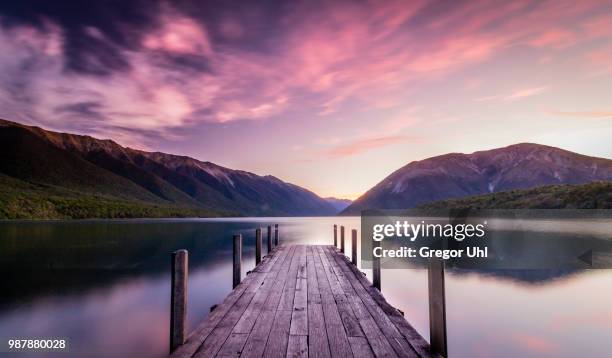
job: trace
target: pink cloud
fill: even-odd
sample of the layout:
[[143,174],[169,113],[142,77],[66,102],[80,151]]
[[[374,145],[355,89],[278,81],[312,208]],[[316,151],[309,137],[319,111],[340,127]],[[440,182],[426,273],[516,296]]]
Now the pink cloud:
[[170,10],[165,10],[168,11],[161,16],[160,27],[152,33],[144,37],[143,42],[144,47],[153,50],[160,50],[177,53],[187,53],[205,55],[210,55],[212,51],[212,47],[206,31],[204,27],[188,17],[180,15]]
[[331,158],[339,158],[357,155],[371,150],[387,146],[410,141],[412,138],[405,136],[396,135],[398,136],[373,137],[369,138],[362,138],[351,141],[351,142],[339,145],[327,151],[326,154]]
[[599,119],[612,119],[612,111],[567,111],[551,110],[546,112],[554,116],[558,116],[576,118]]
[[[162,7],[157,26],[141,40],[144,50],[126,49],[121,53],[131,65],[131,71],[113,74],[103,79],[65,73],[62,64],[62,32],[56,25],[49,24],[50,31],[41,31],[34,28],[0,29],[0,50],[5,54],[0,61],[0,71],[7,76],[19,72],[20,64],[29,58],[42,58],[26,82],[35,95],[25,108],[5,93],[0,100],[3,116],[18,119],[17,114],[42,121],[52,118],[60,124],[63,120],[52,109],[66,104],[92,102],[99,104],[99,116],[104,119],[95,130],[115,133],[120,128],[157,131],[169,136],[172,128],[201,122],[222,123],[241,120],[263,120],[274,117],[293,118],[297,116],[333,116],[347,107],[352,111],[374,108],[390,108],[405,105],[412,95],[428,84],[504,55],[515,46],[527,44],[543,52],[610,35],[600,8],[606,4],[596,1],[575,2],[564,0],[533,3],[512,1],[494,4],[481,0],[458,4],[432,18],[421,14],[428,4],[423,1],[399,1],[329,2],[314,8],[310,2],[296,2],[280,20],[283,30],[274,36],[273,46],[265,51],[252,51],[238,47],[215,45],[208,31],[208,26],[168,6]],[[208,71],[197,71],[171,66],[160,61],[160,53],[176,56],[194,55],[204,57]],[[245,25],[232,18],[220,20],[219,29],[222,38],[235,39],[245,36]],[[521,89],[509,94],[481,97],[480,101],[494,100],[513,101],[544,93],[546,86]],[[596,46],[585,58],[602,71],[610,71],[610,52]],[[107,41],[97,29],[87,29],[99,41]],[[339,155],[355,152],[349,147],[337,149]],[[378,141],[360,143],[366,147],[377,147]],[[72,117],[68,120],[86,123],[89,119]],[[466,84],[469,89],[477,88],[478,83]],[[393,126],[404,125],[400,119]],[[426,23],[414,27],[420,20]]]
[[542,93],[548,89],[548,86],[540,86],[538,87],[533,87],[516,90],[503,98],[504,101],[513,101],[521,99],[538,95]]
[[550,47],[554,48],[559,49],[567,47],[574,45],[577,41],[577,34],[571,31],[564,29],[551,29],[536,37],[529,42],[530,45],[536,47]]

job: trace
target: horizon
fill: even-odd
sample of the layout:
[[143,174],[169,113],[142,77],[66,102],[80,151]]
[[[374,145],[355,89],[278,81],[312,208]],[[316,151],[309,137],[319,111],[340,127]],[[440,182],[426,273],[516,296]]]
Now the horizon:
[[[430,157],[419,159],[415,159],[415,161],[421,161],[430,159],[449,154],[459,154],[470,155],[479,152],[507,148],[512,146],[525,145],[530,145],[545,146],[564,151],[569,151],[563,148],[545,145],[545,144],[529,142],[521,142],[512,144],[502,147],[491,148],[483,149],[468,153],[464,152],[452,152],[437,154]],[[359,198],[380,182],[377,182],[365,192],[359,194],[353,198],[324,195],[322,195],[307,188],[303,187],[304,188],[311,191],[318,196],[324,199],[349,200],[352,202]],[[129,147],[118,142],[111,138],[98,138],[93,136],[64,132],[55,132],[60,134],[77,135],[86,136],[97,140],[104,141],[109,140],[123,147],[134,150],[140,150],[138,149]],[[239,168],[233,168],[222,165],[218,163],[211,163],[231,170],[243,170]],[[1,118],[0,121],[5,121],[14,123],[20,125],[28,126],[29,125]],[[272,174],[248,172],[260,176],[269,176]],[[394,172],[402,168],[403,166],[395,169],[384,177],[385,178],[392,174]],[[208,162],[199,158],[187,157],[203,162]],[[278,179],[291,184],[296,184],[287,181],[282,178],[276,177]],[[32,126],[46,131],[50,131],[39,126]],[[163,153],[171,155],[182,156],[174,153]],[[610,159],[612,158],[599,157],[595,158]],[[572,152],[579,155],[587,155],[585,154]],[[408,162],[403,165],[409,164]]]
[[595,0],[576,3],[569,1],[520,2],[359,2],[264,2],[256,4],[205,4],[188,1],[174,4],[165,1],[127,4],[117,8],[108,3],[89,5],[76,1],[57,4],[0,3],[0,117],[49,130],[111,139],[121,145],[137,149],[183,155],[234,169],[274,176],[325,197],[356,199],[391,173],[410,162],[453,152],[469,153],[528,142],[547,145],[590,156],[611,158],[612,95],[612,4]]

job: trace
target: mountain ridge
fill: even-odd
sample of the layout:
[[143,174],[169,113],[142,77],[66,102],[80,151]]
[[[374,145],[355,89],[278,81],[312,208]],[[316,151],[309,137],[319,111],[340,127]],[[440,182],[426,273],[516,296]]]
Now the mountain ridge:
[[271,176],[260,176],[246,171],[229,169],[210,162],[201,161],[194,158],[158,152],[150,152],[124,147],[109,139],[98,139],[88,136],[57,132],[0,119],[0,160],[0,173],[16,179],[40,185],[65,186],[88,195],[93,194],[123,201],[144,203],[181,208],[212,213],[259,216],[316,215],[331,215],[337,212],[331,205],[311,191]]
[[561,184],[579,184],[602,180],[612,180],[612,160],[584,155],[554,147],[532,143],[520,143],[504,147],[467,153],[450,153],[417,161],[412,161],[392,173],[356,200],[340,214],[354,214],[364,209],[391,209],[410,208],[431,202],[517,189],[526,189],[544,185]]

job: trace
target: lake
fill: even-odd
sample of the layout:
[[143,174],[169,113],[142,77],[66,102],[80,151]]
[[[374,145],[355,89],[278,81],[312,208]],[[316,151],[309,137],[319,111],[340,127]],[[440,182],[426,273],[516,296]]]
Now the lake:
[[[0,339],[11,337],[63,337],[69,341],[71,356],[164,357],[168,350],[170,291],[170,253],[178,249],[187,249],[189,253],[189,292],[188,319],[191,330],[208,314],[210,307],[221,302],[231,289],[232,234],[243,234],[243,277],[254,265],[254,237],[256,228],[278,223],[281,243],[332,244],[332,224],[346,225],[347,229],[360,229],[360,217],[327,218],[280,218],[116,220],[17,222],[0,222],[0,272],[2,276],[0,302]],[[448,334],[450,357],[547,357],[608,356],[612,346],[612,270],[557,271],[537,270],[478,272],[455,270],[448,272],[446,280]],[[404,312],[407,320],[428,340],[427,271],[420,269],[382,270],[382,292],[390,303]],[[39,352],[30,356],[41,357]]]

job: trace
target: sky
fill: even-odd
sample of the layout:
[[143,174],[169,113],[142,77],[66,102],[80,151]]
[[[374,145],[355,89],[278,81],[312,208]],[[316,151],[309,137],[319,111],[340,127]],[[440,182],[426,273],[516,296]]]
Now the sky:
[[612,159],[612,2],[591,0],[515,1],[365,1],[318,0],[262,1],[20,1],[0,1],[0,117],[53,130],[110,138],[132,148],[179,154],[262,175],[270,174],[309,189],[322,196],[356,198],[392,172],[410,162],[450,152],[474,152],[527,141],[551,145],[589,155]]

